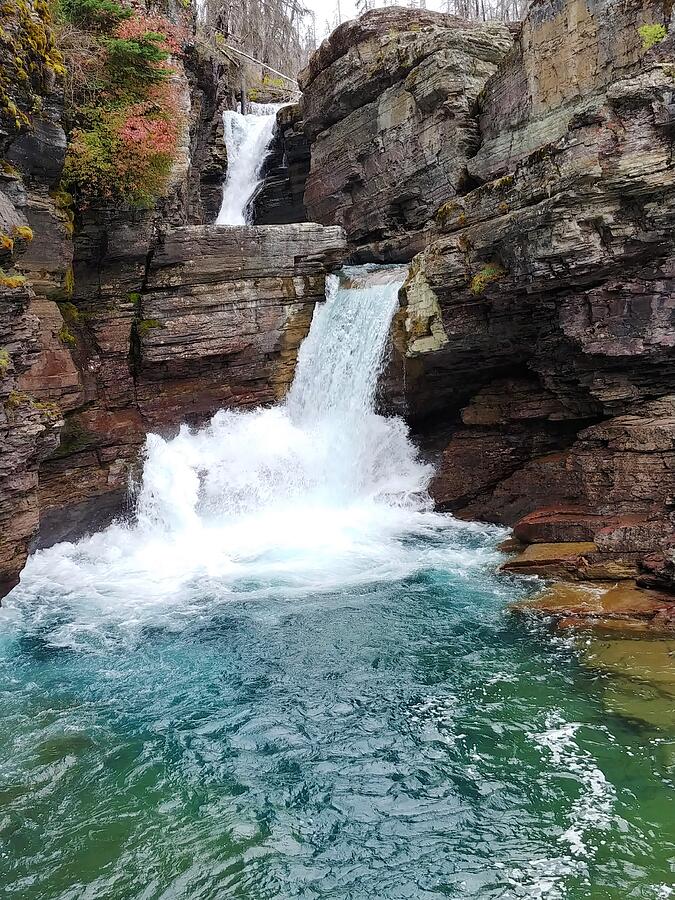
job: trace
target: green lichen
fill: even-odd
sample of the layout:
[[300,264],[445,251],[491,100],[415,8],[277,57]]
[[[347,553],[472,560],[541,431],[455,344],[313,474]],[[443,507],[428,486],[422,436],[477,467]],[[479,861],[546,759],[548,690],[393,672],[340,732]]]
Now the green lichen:
[[39,412],[44,423],[53,424],[60,420],[62,415],[60,407],[56,403],[49,401],[40,401],[30,400],[32,407]]
[[14,240],[7,234],[3,232],[0,232],[0,250],[8,251],[10,254],[13,250],[14,244]]
[[77,343],[76,339],[66,324],[64,323],[58,332],[58,336],[61,342],[67,346],[71,347],[75,347]]
[[284,89],[286,85],[285,79],[281,77],[272,76],[265,72],[262,77],[262,85],[280,89]]
[[141,319],[137,325],[137,331],[140,338],[145,337],[151,330],[164,327],[160,321],[156,319]]
[[642,48],[645,52],[651,49],[666,38],[667,34],[667,28],[662,24],[644,24],[638,28],[638,32],[642,40]]
[[504,190],[509,188],[513,185],[514,181],[514,177],[512,174],[508,174],[492,182],[492,186],[493,190]]
[[68,235],[72,236],[74,232],[75,215],[74,210],[74,200],[71,194],[61,187],[49,193],[52,199],[53,199],[58,210],[62,213],[64,221],[64,228]]
[[29,226],[19,225],[21,226],[15,226],[12,230],[12,235],[15,240],[19,240],[27,242],[31,242],[34,236],[33,231]]
[[16,289],[22,286],[26,283],[26,277],[18,274],[11,274],[6,272],[2,269],[0,269],[0,287],[5,287],[11,289]]
[[53,424],[61,418],[61,412],[60,408],[56,403],[49,401],[37,401],[24,392],[16,390],[12,390],[8,396],[4,403],[5,410],[10,413],[27,406],[37,411],[44,423]]
[[482,194],[480,193],[488,194],[507,191],[514,183],[514,176],[510,173],[499,178],[481,185],[475,189],[475,193]]
[[466,224],[467,220],[466,214],[461,206],[457,203],[453,201],[449,201],[441,206],[437,211],[435,217],[436,222],[441,228],[462,227]]
[[72,297],[74,290],[75,283],[74,280],[74,274],[72,265],[69,265],[65,273],[63,281],[63,291],[66,297]]
[[18,409],[22,406],[30,404],[30,398],[23,392],[16,390],[12,390],[5,401],[4,406],[7,411],[14,411]]
[[55,44],[51,5],[47,0],[3,0],[0,4],[0,59],[0,119],[7,130],[14,132],[27,130],[30,126],[32,115],[41,109],[43,96],[51,92],[54,78],[65,75],[64,59]]
[[77,307],[71,302],[58,302],[58,306],[62,316],[65,321],[71,324],[78,324],[81,319],[81,314]]
[[0,348],[0,377],[4,377],[7,373],[11,365],[11,358],[7,350],[3,348]]
[[471,279],[469,288],[472,294],[477,295],[482,294],[488,285],[504,277],[506,273],[503,267],[497,263],[492,262],[487,264]]

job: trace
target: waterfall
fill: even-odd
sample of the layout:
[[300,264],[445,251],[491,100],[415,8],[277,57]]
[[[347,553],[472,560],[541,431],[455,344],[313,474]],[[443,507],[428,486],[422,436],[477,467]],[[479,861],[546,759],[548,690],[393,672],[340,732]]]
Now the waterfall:
[[[106,617],[129,615],[131,622],[169,604],[201,603],[216,584],[219,594],[244,590],[253,597],[259,591],[299,590],[304,594],[376,580],[401,578],[425,565],[447,566],[449,557],[460,555],[464,567],[476,564],[470,555],[432,537],[454,521],[431,511],[426,489],[432,469],[419,460],[403,420],[376,412],[376,384],[384,363],[390,327],[404,273],[400,267],[347,267],[338,278],[329,278],[326,302],[316,307],[309,334],[300,348],[296,376],[286,401],[270,408],[220,411],[199,431],[184,425],[173,439],[150,434],[146,442],[143,473],[133,523],[115,525],[76,544],[63,544],[32,555],[16,594],[35,598],[47,583],[58,597],[81,604],[82,618],[90,623],[96,605]],[[433,535],[422,553],[410,538]]]
[[224,184],[221,207],[215,224],[236,226],[248,223],[247,207],[259,183],[261,170],[270,143],[272,139],[277,113],[281,105],[251,103],[251,113],[244,115],[237,111],[225,110],[223,114],[224,138],[227,150],[228,163],[227,176]]
[[206,523],[234,523],[252,515],[281,522],[290,515],[310,517],[319,511],[327,517],[355,502],[417,507],[429,474],[426,467],[419,464],[402,420],[378,416],[374,411],[375,391],[399,288],[404,274],[402,270],[366,270],[348,269],[329,286],[327,300],[316,309],[309,335],[301,346],[296,377],[286,402],[275,408],[250,412],[220,411],[207,429],[195,434],[185,427],[173,441],[150,435],[139,505],[139,520],[148,528],[160,527],[174,533]]

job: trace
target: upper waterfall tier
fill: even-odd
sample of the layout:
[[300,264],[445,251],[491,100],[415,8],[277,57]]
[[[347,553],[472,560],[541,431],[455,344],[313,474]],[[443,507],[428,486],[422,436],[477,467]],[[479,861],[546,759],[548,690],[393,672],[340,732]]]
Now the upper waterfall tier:
[[282,106],[275,104],[259,104],[251,103],[249,114],[243,115],[238,111],[228,110],[223,111],[224,140],[227,150],[228,167],[226,180],[223,186],[223,197],[221,207],[215,225],[244,225],[250,221],[248,207],[259,183],[261,170],[273,135],[277,112]]

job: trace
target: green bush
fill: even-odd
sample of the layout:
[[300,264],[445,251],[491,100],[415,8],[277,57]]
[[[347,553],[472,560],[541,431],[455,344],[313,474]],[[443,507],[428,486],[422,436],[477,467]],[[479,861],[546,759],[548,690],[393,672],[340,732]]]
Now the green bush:
[[169,58],[169,53],[159,45],[165,40],[163,35],[147,31],[144,36],[133,39],[115,38],[103,39],[103,45],[107,51],[106,68],[113,83],[127,94],[143,96],[148,86],[159,83],[167,78],[170,70],[157,66]]
[[664,40],[667,35],[667,30],[663,24],[646,24],[639,27],[638,31],[643,43],[643,50],[648,51],[657,44]]
[[173,72],[168,61],[172,56],[179,57],[188,36],[183,26],[175,25],[160,13],[144,12],[134,0],[60,0],[62,17],[71,21],[69,67],[73,74],[68,99],[69,144],[61,185],[73,196],[76,207],[83,208],[93,202],[120,200],[135,207],[150,208],[165,189],[185,121],[180,106],[180,88],[170,79]]
[[103,31],[113,29],[118,23],[132,16],[132,10],[124,7],[113,0],[59,0],[58,11],[60,18],[84,30]]

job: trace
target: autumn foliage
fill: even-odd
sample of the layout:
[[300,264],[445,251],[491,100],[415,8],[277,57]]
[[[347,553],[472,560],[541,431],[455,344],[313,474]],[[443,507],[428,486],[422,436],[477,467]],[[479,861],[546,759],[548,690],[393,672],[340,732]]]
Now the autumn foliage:
[[80,23],[89,22],[86,38],[78,43],[88,48],[87,57],[78,60],[81,84],[75,84],[72,93],[70,142],[64,170],[64,185],[82,207],[99,200],[117,200],[139,207],[150,207],[165,189],[184,124],[180,113],[178,91],[173,80],[172,59],[179,58],[185,37],[181,29],[160,15],[141,12],[129,4],[119,4],[111,0],[63,0],[64,15]]

